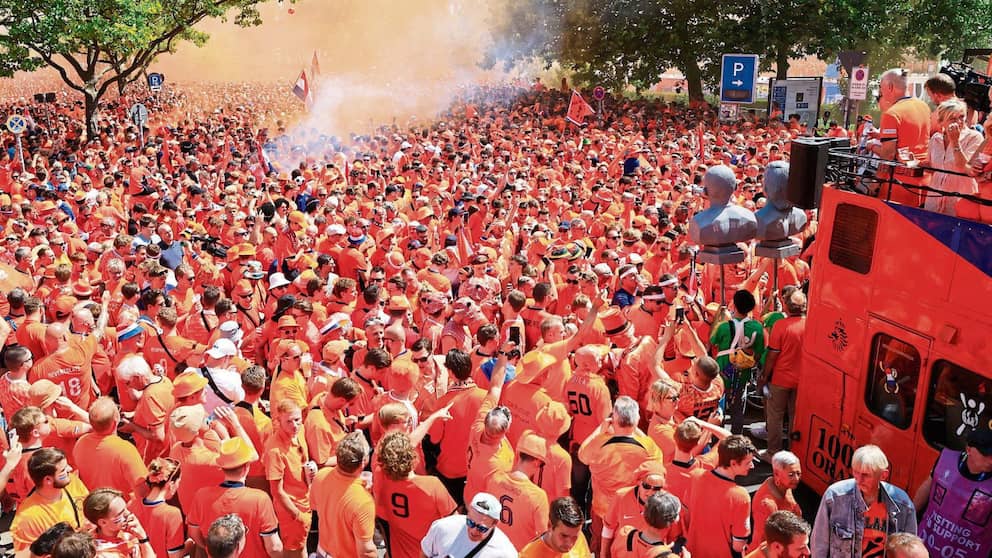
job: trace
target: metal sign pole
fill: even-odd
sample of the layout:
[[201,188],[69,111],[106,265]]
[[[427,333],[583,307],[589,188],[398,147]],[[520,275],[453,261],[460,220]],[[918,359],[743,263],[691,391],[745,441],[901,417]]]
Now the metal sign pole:
[[16,142],[21,168],[21,172],[26,172],[26,168],[25,163],[23,151],[21,137],[21,133],[14,134],[16,138]]

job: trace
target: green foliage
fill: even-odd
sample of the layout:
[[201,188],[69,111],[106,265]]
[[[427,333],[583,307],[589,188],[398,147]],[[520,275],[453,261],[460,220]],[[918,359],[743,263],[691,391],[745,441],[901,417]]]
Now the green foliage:
[[257,5],[260,0],[0,0],[0,75],[9,76],[20,70],[32,70],[48,64],[58,72],[67,86],[83,94],[87,105],[87,121],[91,125],[97,102],[112,85],[120,90],[138,78],[157,55],[172,51],[184,40],[201,46],[208,40],[207,35],[192,28],[207,17],[222,17],[232,11],[236,11],[235,22],[240,25],[258,25],[260,21]]
[[765,0],[534,0],[512,3],[512,15],[496,25],[497,46],[492,59],[509,60],[533,56],[558,61],[575,72],[578,84],[601,84],[618,91],[631,86],[639,90],[651,86],[668,67],[677,67],[687,78],[691,98],[702,99],[703,83],[715,85],[721,54],[731,52],[759,53],[763,69],[774,69],[784,77],[790,58],[813,54],[831,62],[841,50],[861,50],[870,53],[867,61],[874,69],[897,66],[904,55],[912,51],[922,55],[958,59],[964,47],[988,47],[992,41],[992,0],[780,0],[772,3]]

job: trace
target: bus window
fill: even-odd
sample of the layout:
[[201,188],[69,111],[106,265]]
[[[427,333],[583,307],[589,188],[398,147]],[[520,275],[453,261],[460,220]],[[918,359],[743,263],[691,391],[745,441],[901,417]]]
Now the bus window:
[[872,267],[878,221],[878,214],[870,209],[851,204],[842,203],[837,205],[833,231],[831,235],[828,256],[830,262],[836,265],[864,275],[869,273]]
[[923,427],[924,437],[928,443],[937,448],[949,448],[955,450],[964,450],[967,434],[979,425],[987,424],[992,418],[992,381],[966,369],[945,360],[940,360],[934,363]]
[[921,359],[918,351],[913,345],[883,333],[877,333],[873,340],[864,402],[872,413],[901,429],[906,429],[911,424],[921,366]]

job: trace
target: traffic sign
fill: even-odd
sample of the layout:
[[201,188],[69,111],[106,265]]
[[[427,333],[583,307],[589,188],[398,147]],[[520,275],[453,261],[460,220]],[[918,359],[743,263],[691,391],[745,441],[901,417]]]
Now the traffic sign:
[[149,89],[153,91],[160,91],[164,82],[164,75],[160,73],[152,73],[148,74],[147,78]]
[[147,124],[149,115],[148,110],[143,104],[137,103],[130,108],[129,115],[131,121],[138,126],[143,126]]
[[602,101],[605,97],[605,89],[601,86],[596,86],[593,91],[593,97],[597,100]]
[[867,66],[860,66],[852,70],[850,77],[848,98],[852,100],[865,100],[867,97],[867,93],[869,76],[869,72]]
[[721,73],[721,103],[740,103],[745,104],[754,102],[758,68],[759,55],[747,54],[724,54],[722,58]]
[[20,134],[26,130],[27,122],[23,115],[15,114],[9,117],[6,122],[6,127],[11,133]]

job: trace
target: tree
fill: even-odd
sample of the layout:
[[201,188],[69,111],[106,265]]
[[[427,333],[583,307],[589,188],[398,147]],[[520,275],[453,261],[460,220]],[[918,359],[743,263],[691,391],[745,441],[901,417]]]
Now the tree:
[[47,65],[56,70],[68,87],[83,95],[85,102],[86,126],[89,137],[95,137],[99,101],[113,85],[121,92],[126,85],[138,79],[158,55],[172,51],[184,40],[201,46],[208,39],[207,35],[192,28],[207,17],[223,17],[231,10],[237,10],[235,22],[243,27],[261,23],[257,6],[258,0],[0,0],[0,75],[9,76],[20,70],[32,70]]

